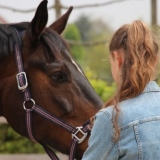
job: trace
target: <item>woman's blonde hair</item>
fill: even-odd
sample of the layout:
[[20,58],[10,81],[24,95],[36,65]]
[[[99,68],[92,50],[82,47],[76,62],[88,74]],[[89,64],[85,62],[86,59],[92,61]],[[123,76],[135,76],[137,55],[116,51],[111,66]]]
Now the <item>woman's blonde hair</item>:
[[118,106],[118,103],[122,101],[136,96],[142,92],[147,84],[153,77],[154,72],[156,67],[156,63],[158,59],[158,53],[159,47],[157,41],[155,37],[151,31],[147,26],[147,25],[142,22],[138,20],[136,21],[135,21],[131,24],[124,25],[117,30],[114,34],[111,40],[109,47],[110,52],[112,55],[112,52],[119,49],[123,49],[124,53],[124,61],[122,65],[121,71],[122,71],[121,83],[118,85],[118,89],[116,95],[107,102],[106,102],[104,107],[107,107],[111,105],[114,105],[114,112],[115,112],[113,120],[114,128],[115,128],[116,138],[118,140],[120,135],[120,131],[118,125],[118,117],[120,110]]

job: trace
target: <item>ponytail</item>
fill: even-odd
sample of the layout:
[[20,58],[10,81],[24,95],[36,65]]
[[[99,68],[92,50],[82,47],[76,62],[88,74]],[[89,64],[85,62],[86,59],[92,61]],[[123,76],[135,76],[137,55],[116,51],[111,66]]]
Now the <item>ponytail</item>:
[[104,107],[111,106],[109,105],[114,105],[113,117],[113,122],[116,133],[116,137],[117,141],[120,135],[120,131],[118,125],[118,117],[120,110],[119,105],[118,107],[119,102],[127,99],[132,98],[140,94],[148,83],[153,78],[155,67],[156,69],[156,64],[157,60],[159,47],[155,37],[152,33],[150,29],[142,22],[138,20],[129,25],[124,25],[116,31],[111,40],[109,47],[111,54],[115,50],[119,49],[123,49],[124,53],[124,61],[122,65],[122,79],[120,84],[119,84],[117,92],[112,99],[111,99],[107,102],[106,103]]

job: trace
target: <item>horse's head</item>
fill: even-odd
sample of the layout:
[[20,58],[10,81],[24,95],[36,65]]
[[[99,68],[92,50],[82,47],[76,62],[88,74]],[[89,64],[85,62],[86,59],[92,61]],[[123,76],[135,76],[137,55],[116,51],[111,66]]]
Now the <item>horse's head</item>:
[[[47,6],[47,1],[43,0],[39,5],[33,19],[30,23],[22,23],[16,24],[0,25],[0,43],[1,47],[0,56],[0,115],[4,116],[13,129],[22,135],[27,136],[25,124],[25,111],[23,108],[23,94],[18,89],[16,79],[17,70],[13,52],[14,52],[14,45],[17,44],[21,49],[24,67],[27,76],[29,89],[30,89],[31,96],[39,106],[73,126],[80,126],[97,112],[102,106],[102,102],[96,94],[79,66],[75,62],[70,55],[66,43],[60,36],[66,25],[69,15],[72,10],[72,7],[61,17],[55,22],[47,28],[45,27],[48,19]],[[71,140],[71,135],[63,129],[40,116],[34,113],[33,116],[33,128],[36,139],[64,153],[68,154]],[[87,146],[87,141],[80,145],[79,146],[79,157],[82,153]]]

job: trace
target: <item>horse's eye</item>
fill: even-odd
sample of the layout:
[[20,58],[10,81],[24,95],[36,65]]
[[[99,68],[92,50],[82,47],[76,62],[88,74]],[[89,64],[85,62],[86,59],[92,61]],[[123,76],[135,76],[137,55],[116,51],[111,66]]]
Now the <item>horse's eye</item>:
[[67,76],[66,73],[59,72],[55,72],[57,73],[52,74],[51,79],[57,82],[67,81],[65,80],[67,80]]

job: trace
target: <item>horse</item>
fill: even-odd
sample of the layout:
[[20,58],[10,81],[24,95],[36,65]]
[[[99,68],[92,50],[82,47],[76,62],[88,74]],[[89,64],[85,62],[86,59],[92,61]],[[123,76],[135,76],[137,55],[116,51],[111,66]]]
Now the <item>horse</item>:
[[[39,5],[31,22],[25,22],[6,24],[0,24],[0,103],[0,116],[5,117],[8,123],[15,131],[21,135],[53,149],[65,154],[69,155],[71,141],[73,137],[84,141],[78,145],[75,155],[75,159],[81,159],[83,154],[87,147],[89,135],[86,135],[82,129],[76,126],[81,126],[99,111],[102,106],[102,102],[98,95],[96,94],[79,65],[75,62],[69,52],[69,48],[67,42],[62,38],[61,34],[64,30],[73,7],[70,7],[67,12],[48,27],[46,27],[48,18],[47,4],[47,0],[43,0]],[[70,126],[77,128],[72,135],[67,130],[52,122],[53,117],[49,119],[50,115],[56,116],[61,124],[61,120]],[[36,106],[42,106],[39,112]],[[41,115],[43,111],[47,118]],[[83,137],[78,138],[79,134]],[[27,123],[29,127],[25,127]]]

